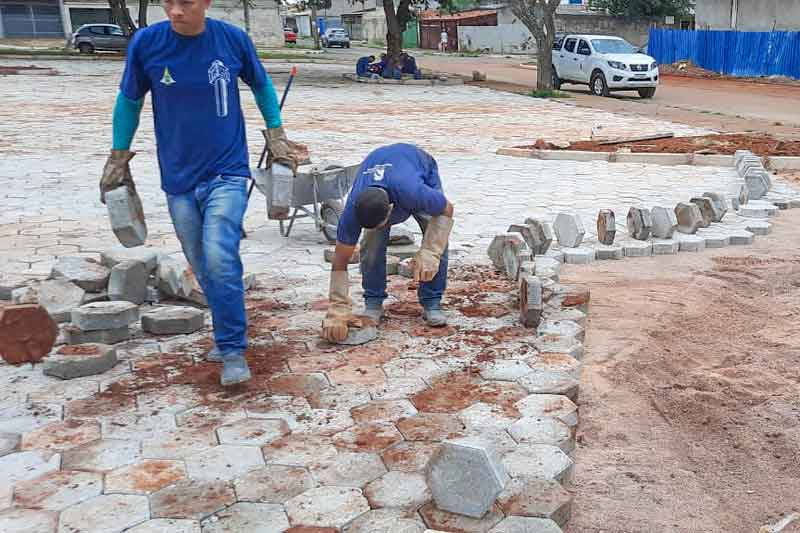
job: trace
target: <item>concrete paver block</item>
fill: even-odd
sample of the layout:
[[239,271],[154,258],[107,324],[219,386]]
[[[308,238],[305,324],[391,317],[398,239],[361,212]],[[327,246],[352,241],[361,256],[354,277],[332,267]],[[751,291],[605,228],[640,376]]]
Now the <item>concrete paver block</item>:
[[0,457],[2,457],[18,450],[20,443],[21,438],[20,434],[16,433],[0,432]]
[[223,509],[236,501],[236,496],[233,489],[229,483],[221,481],[207,481],[185,480],[169,486],[149,496],[151,513],[153,518],[164,518],[201,520]]
[[59,523],[59,530],[63,532],[74,531],[121,531],[136,525],[149,519],[150,515],[147,496],[114,494],[112,495],[101,495],[71,507],[61,513]]
[[36,302],[44,307],[57,323],[68,322],[71,320],[71,311],[82,304],[86,293],[82,288],[69,281],[61,279],[55,280],[47,280],[40,283],[36,288],[37,295]]
[[338,450],[333,446],[332,441],[329,437],[314,435],[294,433],[276,440],[261,449],[268,464],[277,464],[291,466],[307,467],[317,462],[331,460],[337,456]]
[[11,453],[0,458],[0,470],[3,474],[3,478],[4,484],[13,485],[18,482],[33,479],[45,474],[59,470],[60,455],[47,450],[30,450]]
[[438,451],[440,447],[440,443],[430,442],[402,442],[384,451],[381,456],[387,468],[391,471],[398,471],[414,473],[423,473],[429,461]]
[[491,533],[564,533],[558,524],[552,520],[548,519],[529,517],[509,516],[488,532]]
[[728,210],[728,203],[724,195],[716,192],[707,192],[702,195],[708,198],[712,201],[714,208],[714,218],[713,222],[720,222]]
[[648,257],[652,256],[652,243],[645,241],[641,241],[627,240],[619,243],[622,246],[625,257]]
[[539,337],[534,341],[534,345],[540,354],[553,353],[560,353],[568,355],[579,361],[583,358],[583,344],[574,337],[566,336],[546,336]]
[[574,463],[559,447],[545,444],[531,444],[519,448],[504,456],[503,463],[507,471],[512,478],[531,478],[557,481],[563,483],[571,479],[574,471]]
[[554,417],[560,420],[572,428],[576,426],[578,421],[577,406],[566,396],[546,394],[533,394],[517,402],[515,406],[524,417]]
[[188,262],[182,257],[174,255],[160,257],[157,270],[158,286],[159,290],[168,296],[197,303],[201,305],[206,305],[205,297],[199,284]]
[[134,247],[143,245],[147,237],[147,230],[141,201],[137,193],[124,185],[105,193],[105,199],[112,230],[122,245],[126,247]]
[[508,515],[550,519],[556,522],[559,526],[563,526],[570,518],[571,512],[572,496],[557,482],[548,480],[516,478],[511,481],[506,489],[498,496],[498,504],[502,511]]
[[749,189],[746,184],[742,184],[739,189],[738,195],[737,199],[738,199],[739,206],[737,208],[747,204],[750,200]]
[[408,515],[407,511],[400,509],[386,509],[374,509],[365,513],[354,520],[347,528],[347,533],[374,533],[381,532],[404,533],[425,533],[425,526],[419,519]]
[[240,501],[245,501],[276,504],[283,504],[288,500],[307,491],[315,486],[313,479],[305,468],[295,466],[267,465],[267,466],[253,470],[234,481],[236,494]]
[[110,273],[109,269],[98,263],[90,259],[82,257],[66,256],[59,258],[52,268],[50,276],[53,279],[65,279],[77,285],[88,292],[102,292],[106,287]]
[[544,444],[556,446],[566,453],[571,453],[575,448],[575,443],[572,431],[568,425],[556,418],[547,416],[545,417],[524,417],[518,420],[508,428],[508,432],[517,443],[522,444]]
[[427,473],[429,486],[438,509],[475,518],[481,518],[490,510],[498,494],[503,490],[509,479],[496,452],[483,443],[472,438],[464,438],[444,442],[438,454],[431,459]]
[[417,410],[409,400],[378,400],[369,402],[351,409],[351,417],[358,423],[387,422],[394,422],[401,419],[413,416],[417,414]]
[[544,278],[549,278],[558,281],[560,274],[561,266],[563,262],[544,255],[537,255],[534,259],[534,273],[537,277]]
[[572,248],[567,248],[563,249],[564,257],[564,262],[568,264],[591,264],[595,259],[595,249],[588,247],[576,247]]
[[91,344],[93,343],[111,345],[119,343],[127,340],[131,337],[131,332],[128,326],[106,330],[84,331],[74,326],[70,325],[63,328],[66,343],[70,345]]
[[531,371],[516,381],[531,394],[549,394],[564,395],[574,402],[577,401],[579,390],[579,381],[567,372],[544,370],[538,370],[531,369]]
[[624,250],[622,246],[618,245],[608,245],[598,244],[594,246],[595,254],[595,259],[600,260],[618,260],[624,258]]
[[763,236],[767,235],[771,233],[772,224],[765,220],[750,219],[745,222],[744,226],[746,230],[758,236]]
[[173,519],[151,519],[128,530],[128,533],[201,533],[201,529],[199,521],[195,520]]
[[104,493],[109,494],[114,493],[148,495],[167,487],[185,478],[185,466],[183,461],[146,459],[137,463],[120,468],[106,474]]
[[519,285],[520,320],[525,327],[531,328],[538,327],[541,319],[543,308],[543,294],[541,281],[536,276],[524,276],[520,278]]
[[256,533],[284,533],[290,525],[282,505],[245,502],[238,502],[203,523],[203,533],[251,532]]
[[139,310],[138,306],[130,302],[120,301],[112,302],[98,302],[84,305],[72,311],[72,324],[80,329],[84,331],[109,330],[123,328],[139,320]]
[[506,248],[509,247],[516,251],[521,251],[524,242],[520,235],[516,233],[503,233],[495,236],[489,246],[487,253],[495,269],[505,271],[505,261],[504,257]]
[[680,241],[673,239],[653,239],[652,243],[653,251],[653,255],[670,255],[678,253],[680,245]]
[[387,275],[397,275],[399,272],[399,266],[401,262],[400,258],[396,256],[392,255],[387,255],[386,265],[386,269]]
[[349,327],[347,336],[342,342],[335,342],[335,344],[354,346],[362,345],[377,339],[378,335],[377,327],[370,325],[366,325],[362,327]]
[[483,379],[491,381],[516,381],[520,378],[532,372],[532,370],[525,361],[509,359],[497,359],[481,363],[477,366],[480,370],[480,375]]
[[598,240],[601,244],[608,245],[613,244],[616,233],[616,225],[614,211],[607,209],[603,209],[599,211],[597,219],[597,234]]
[[676,233],[675,238],[679,244],[679,251],[697,252],[705,250],[705,239],[696,235],[689,235],[681,233]]
[[140,459],[141,455],[139,443],[135,441],[112,439],[101,439],[76,448],[64,451],[62,461],[62,468],[66,469],[83,470],[97,472],[107,472],[135,462]]
[[29,362],[38,362],[50,352],[56,340],[58,333],[57,325],[43,306],[29,304],[0,307],[0,355],[7,363],[14,364]]
[[577,247],[583,240],[585,233],[584,227],[579,217],[575,214],[563,213],[559,213],[556,218],[553,224],[553,230],[561,247],[566,248]]
[[530,250],[533,255],[541,255],[546,253],[550,247],[554,238],[554,231],[550,223],[540,219],[530,217],[525,219],[525,225],[529,227],[530,232],[527,238],[523,235]]
[[148,273],[153,273],[158,265],[159,250],[155,248],[140,246],[128,248],[118,245],[101,252],[101,263],[106,267],[111,269],[118,264],[123,262],[132,260],[144,263],[147,269]]
[[728,236],[730,245],[751,245],[754,241],[755,234],[745,229],[734,229],[732,230],[726,230],[725,233]]
[[458,514],[445,511],[438,508],[435,503],[429,503],[421,508],[419,512],[427,526],[432,530],[436,532],[443,531],[456,531],[474,533],[485,533],[500,522],[504,517],[502,511],[494,504],[485,515],[479,518],[474,518]]
[[768,174],[765,170],[758,168],[749,168],[744,175],[745,184],[748,190],[748,197],[751,199],[760,199],[768,193],[771,185],[771,181]]
[[14,507],[0,512],[0,531],[8,532],[43,533],[53,533],[56,529],[58,516],[56,512],[18,508]]
[[652,224],[652,235],[657,238],[664,239],[670,239],[677,229],[678,223],[676,215],[674,210],[669,208],[657,206],[652,208],[650,212]]
[[113,368],[118,362],[115,348],[109,345],[97,344],[84,344],[61,348],[55,355],[51,356],[44,362],[43,373],[66,380],[93,375],[101,374]]
[[745,205],[740,207],[738,212],[740,216],[756,218],[766,218],[778,215],[779,213],[779,208],[773,204],[769,202],[758,200],[751,200]]
[[200,309],[184,306],[165,306],[163,307],[157,307],[141,315],[141,319],[142,329],[149,333],[157,335],[177,335],[194,333],[205,326],[205,313]]
[[365,488],[364,493],[373,509],[390,508],[395,508],[414,511],[431,500],[432,494],[426,483],[425,476],[421,474],[396,471],[390,471],[378,479],[368,484]]
[[698,206],[693,203],[678,203],[674,210],[678,224],[677,230],[682,233],[687,234],[694,234],[703,223],[703,216]]
[[533,370],[547,372],[559,372],[568,374],[577,379],[580,379],[582,365],[580,361],[564,353],[542,353],[530,358],[526,360]]
[[[717,216],[715,212],[715,206],[709,197],[693,197],[689,201],[697,206],[700,211],[702,219],[701,228],[706,228],[713,222]],[[719,215],[720,220],[722,215]]]
[[397,274],[405,278],[409,279],[413,279],[413,268],[414,264],[412,258],[405,258],[407,259],[400,260],[397,266]]
[[149,273],[144,262],[133,260],[129,260],[116,264],[111,270],[108,285],[108,299],[112,301],[127,301],[139,305],[145,302],[147,294],[147,285]]
[[53,511],[60,511],[66,508],[99,495],[103,492],[103,476],[98,473],[65,470],[61,470],[27,481],[19,483],[14,487],[14,505],[19,507],[32,508]]
[[703,238],[705,242],[705,249],[722,248],[729,245],[730,241],[728,235],[712,230],[699,230],[696,236]]
[[585,329],[576,322],[569,320],[553,320],[547,319],[540,324],[537,330],[538,336],[551,336],[574,337],[582,342],[585,335]]
[[290,429],[286,421],[279,419],[246,419],[222,426],[216,430],[220,444],[227,444],[245,446],[262,446],[272,441],[289,433]]
[[309,466],[312,476],[322,485],[333,486],[356,487],[360,488],[387,472],[386,468],[378,455],[374,453],[342,452],[331,458],[317,460]]
[[465,429],[468,435],[480,434],[481,435],[493,432],[500,432],[513,423],[516,419],[506,416],[502,408],[498,405],[481,402],[477,402],[459,412],[458,417],[464,423]]
[[254,446],[220,445],[186,458],[187,474],[192,479],[204,481],[226,481],[244,474],[251,470],[265,465],[260,449]]
[[297,525],[340,528],[360,515],[370,510],[369,506],[360,489],[344,487],[320,487],[308,491],[286,502],[285,507],[291,525]]
[[586,327],[586,313],[576,308],[565,308],[551,311],[547,315],[549,320],[568,320],[576,322],[580,326],[584,328]]
[[407,441],[440,441],[455,438],[463,435],[464,426],[456,416],[451,414],[422,412],[413,416],[399,420],[396,425]]
[[388,245],[392,246],[414,245],[415,239],[414,233],[399,225],[393,225],[390,229],[390,235]]
[[627,229],[629,236],[637,240],[643,241],[649,239],[652,228],[652,222],[649,210],[635,207],[631,207],[627,215]]

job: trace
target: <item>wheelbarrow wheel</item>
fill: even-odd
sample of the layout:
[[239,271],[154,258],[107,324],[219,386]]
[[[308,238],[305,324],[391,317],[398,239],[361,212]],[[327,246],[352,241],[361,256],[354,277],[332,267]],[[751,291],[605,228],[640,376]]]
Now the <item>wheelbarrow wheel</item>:
[[343,201],[339,200],[326,200],[322,205],[320,214],[323,222],[322,232],[330,244],[335,244],[336,240],[336,229],[344,209]]

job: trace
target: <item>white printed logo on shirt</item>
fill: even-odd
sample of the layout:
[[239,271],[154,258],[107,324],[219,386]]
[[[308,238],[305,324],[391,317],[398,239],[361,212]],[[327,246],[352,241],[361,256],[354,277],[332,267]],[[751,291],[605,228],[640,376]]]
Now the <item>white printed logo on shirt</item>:
[[381,181],[384,179],[384,175],[386,168],[392,167],[391,163],[376,165],[368,169],[363,173],[368,174],[372,174],[375,181]]
[[214,60],[208,70],[209,83],[213,86],[216,105],[217,116],[224,119],[228,114],[228,97],[227,86],[230,82],[230,73],[228,69],[221,60]]

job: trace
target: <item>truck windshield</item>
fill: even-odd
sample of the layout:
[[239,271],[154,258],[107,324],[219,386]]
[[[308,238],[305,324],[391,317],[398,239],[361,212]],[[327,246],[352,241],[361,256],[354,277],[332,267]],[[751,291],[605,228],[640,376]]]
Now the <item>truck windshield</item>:
[[591,42],[593,47],[596,52],[606,54],[630,54],[637,53],[637,50],[631,44],[624,40],[620,39],[592,39]]

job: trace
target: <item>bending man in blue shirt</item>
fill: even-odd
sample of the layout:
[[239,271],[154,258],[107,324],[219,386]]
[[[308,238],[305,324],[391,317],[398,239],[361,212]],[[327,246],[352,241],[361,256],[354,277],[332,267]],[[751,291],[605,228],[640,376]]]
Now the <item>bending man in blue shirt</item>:
[[162,188],[167,196],[169,211],[184,253],[207,299],[213,318],[215,344],[207,360],[225,363],[220,377],[223,386],[250,380],[250,372],[244,356],[247,345],[247,325],[239,248],[242,222],[247,205],[247,180],[250,176],[245,124],[237,82],[240,77],[252,90],[267,126],[264,132],[273,160],[297,170],[298,156],[283,132],[277,96],[248,35],[237,27],[205,16],[211,0],[161,0],[169,20],[137,31],[128,47],[126,64],[113,115],[113,144],[100,184],[101,194],[122,185],[134,188],[128,161],[135,155],[130,148],[146,93],[151,93]]
[[414,280],[419,282],[418,297],[423,307],[423,317],[430,326],[439,327],[446,325],[447,319],[440,306],[441,299],[446,287],[448,258],[447,245],[453,222],[453,206],[444,195],[436,161],[428,153],[411,144],[395,144],[379,148],[369,154],[361,165],[338,225],[336,246],[332,269],[329,296],[330,305],[323,326],[323,337],[330,341],[341,342],[347,337],[348,327],[357,323],[352,313],[347,266],[363,229],[367,230],[361,244],[361,267],[365,304],[365,314],[378,324],[383,315],[383,302],[386,297],[386,254],[391,225],[403,222],[413,215],[423,231],[422,247],[413,259]]

